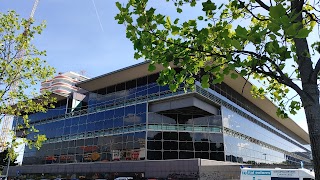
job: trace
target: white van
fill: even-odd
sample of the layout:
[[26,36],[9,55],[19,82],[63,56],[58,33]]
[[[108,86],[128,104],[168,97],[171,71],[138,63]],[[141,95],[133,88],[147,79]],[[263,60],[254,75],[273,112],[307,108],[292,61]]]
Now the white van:
[[240,180],[314,180],[315,176],[314,172],[307,169],[285,169],[277,168],[273,169],[255,168],[242,168],[241,171]]

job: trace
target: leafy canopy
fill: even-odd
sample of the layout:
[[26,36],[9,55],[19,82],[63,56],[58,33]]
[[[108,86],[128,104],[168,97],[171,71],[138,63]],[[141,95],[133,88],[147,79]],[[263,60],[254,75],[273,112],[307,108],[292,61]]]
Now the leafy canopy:
[[[317,23],[317,19],[313,13],[313,7],[307,3],[300,9],[289,1],[281,0],[270,1],[270,4],[266,4],[260,0],[243,1],[239,0],[229,0],[219,4],[212,0],[205,0],[200,2],[195,0],[166,0],[169,6],[175,6],[177,14],[183,17],[186,6],[194,7],[194,13],[200,13],[195,18],[185,20],[158,13],[155,6],[147,0],[128,0],[127,4],[115,3],[120,12],[115,17],[118,23],[126,25],[126,37],[132,41],[135,51],[134,55],[135,59],[143,58],[151,61],[149,68],[150,72],[155,69],[155,64],[162,64],[164,68],[158,81],[161,85],[170,84],[170,90],[175,91],[183,81],[186,86],[192,88],[195,82],[194,75],[201,74],[201,84],[205,89],[211,84],[221,83],[227,74],[236,79],[239,75],[247,78],[251,77],[263,83],[264,87],[253,86],[252,95],[263,98],[268,93],[272,100],[280,105],[277,114],[287,118],[287,110],[294,115],[301,106],[301,102],[288,98],[289,87],[293,89],[301,96],[305,96],[300,87],[300,73],[298,69],[298,56],[311,57],[308,51],[299,54],[296,43],[301,39],[306,39]],[[182,67],[182,72],[176,72],[172,65]],[[315,42],[312,47],[317,50],[320,42]],[[163,0],[162,3],[167,3]]]
[[[20,19],[18,15],[13,11],[9,11],[8,13],[0,13],[0,115],[1,121],[5,121],[5,119],[12,121],[12,116],[22,117],[17,121],[15,127],[23,133],[24,137],[29,134],[38,132],[34,127],[30,126],[29,121],[28,114],[38,112],[45,112],[46,110],[55,100],[49,96],[48,92],[41,94],[40,95],[35,87],[35,85],[53,76],[54,69],[46,64],[46,61],[40,59],[41,56],[45,56],[47,52],[38,50],[32,43],[33,38],[39,33],[40,35],[46,24],[34,25],[34,19]],[[23,138],[23,142],[27,142],[31,146],[40,147],[42,142],[46,140],[45,136],[37,134],[28,138]],[[12,136],[13,140],[9,152],[12,158],[14,153],[13,149],[18,145],[16,138],[15,133],[5,130],[3,136]],[[37,101],[36,99],[41,99],[41,101]],[[10,143],[0,145],[9,145]]]

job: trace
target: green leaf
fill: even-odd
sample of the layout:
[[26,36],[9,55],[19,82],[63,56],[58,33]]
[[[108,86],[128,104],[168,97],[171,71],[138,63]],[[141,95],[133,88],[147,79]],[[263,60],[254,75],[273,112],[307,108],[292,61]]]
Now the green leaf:
[[120,2],[116,2],[116,5],[119,10],[121,10],[122,6],[121,6]]
[[297,35],[294,37],[299,38],[304,38],[308,37],[308,36],[311,31],[312,30],[305,29],[307,28],[303,28],[299,30]]
[[167,29],[171,29],[171,21],[169,16],[166,17],[166,22],[165,26]]
[[211,70],[211,66],[205,66],[204,71],[207,72]]
[[208,82],[210,77],[209,75],[204,75],[201,77],[201,81],[204,82]]
[[238,78],[238,74],[232,73],[231,74],[231,78],[234,79]]
[[180,8],[178,8],[176,9],[178,13],[182,13],[182,9]]
[[187,78],[186,80],[187,84],[191,85],[194,84],[195,79],[192,77],[191,78]]
[[149,64],[148,71],[152,72],[152,71],[156,70],[156,66],[153,64]]
[[138,59],[142,56],[138,53],[136,51],[134,54],[134,58],[137,59]]
[[243,76],[247,75],[248,71],[243,69],[240,71],[240,75]]
[[143,44],[142,44],[140,39],[139,39],[135,41],[134,44],[134,48],[135,50],[139,50],[143,49]]
[[196,4],[196,0],[192,0],[190,4],[191,7],[194,7]]
[[279,4],[275,6],[271,6],[269,12],[269,14],[272,18],[277,19],[278,19],[282,16],[286,14],[286,10],[283,6],[283,5],[279,3]]
[[169,88],[172,92],[176,92],[177,89],[177,85],[175,84],[171,84],[170,83]]
[[177,18],[174,20],[174,24],[178,24],[179,18]]
[[196,20],[189,20],[188,22],[190,26],[192,26],[196,27],[197,25],[197,24]]
[[211,85],[207,82],[201,82],[202,89],[203,88],[209,88],[210,86]]
[[176,26],[172,26],[172,35],[178,35],[180,31],[180,28]]
[[276,34],[277,34],[277,32],[282,28],[278,25],[280,24],[274,23],[269,23],[267,27],[269,29]]
[[247,38],[247,33],[248,33],[246,29],[247,28],[241,27],[239,24],[235,30],[237,36],[243,38]]
[[204,11],[211,11],[216,10],[217,6],[216,8],[215,2],[214,4],[211,0],[207,0],[207,1],[202,3],[203,8],[201,9]]
[[232,39],[231,41],[232,47],[233,45],[236,49],[241,50],[242,48],[242,47],[239,41],[235,39]]
[[291,36],[292,36],[296,35],[297,31],[297,27],[298,28],[300,23],[294,23],[292,24],[288,27],[285,29],[284,28],[286,35]]

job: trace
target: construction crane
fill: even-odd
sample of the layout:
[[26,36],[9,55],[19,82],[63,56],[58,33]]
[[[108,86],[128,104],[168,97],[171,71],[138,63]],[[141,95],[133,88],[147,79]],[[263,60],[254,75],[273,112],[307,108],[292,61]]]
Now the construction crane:
[[[4,151],[7,147],[8,145],[7,140],[9,136],[9,133],[11,129],[14,117],[15,116],[11,115],[5,114],[3,119],[2,120],[2,126],[0,132],[0,152]],[[29,17],[31,21],[32,17],[33,18],[39,2],[39,0],[35,0],[32,10]],[[21,59],[23,58],[25,54],[25,50],[24,49],[20,49],[16,58],[17,59]],[[15,92],[17,90],[18,84],[18,80],[11,85],[10,90],[11,92]],[[30,23],[29,23],[23,33],[24,36],[28,35],[27,34],[28,29],[30,25]],[[14,99],[10,99],[7,104],[10,106],[14,104]]]

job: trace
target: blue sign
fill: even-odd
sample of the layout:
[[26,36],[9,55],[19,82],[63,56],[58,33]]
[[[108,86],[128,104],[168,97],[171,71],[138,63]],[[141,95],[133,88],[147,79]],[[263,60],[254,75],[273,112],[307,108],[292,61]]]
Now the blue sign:
[[248,170],[247,173],[247,175],[262,175],[271,176],[271,171],[261,170]]

